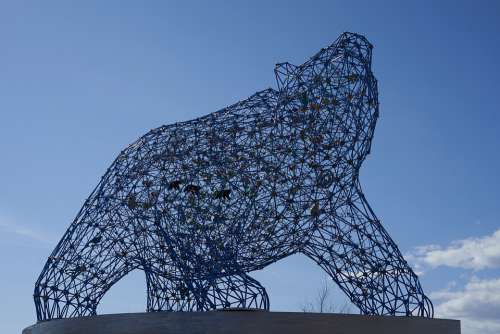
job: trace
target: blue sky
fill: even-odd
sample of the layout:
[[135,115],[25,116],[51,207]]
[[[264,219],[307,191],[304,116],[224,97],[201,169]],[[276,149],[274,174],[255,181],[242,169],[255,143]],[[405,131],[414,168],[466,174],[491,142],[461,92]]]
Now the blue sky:
[[[97,182],[120,150],[153,127],[202,116],[275,84],[273,69],[275,63],[286,61],[299,64],[321,48],[330,45],[343,30],[365,34],[375,47],[373,69],[379,81],[380,114],[371,153],[361,169],[361,179],[367,198],[389,233],[421,274],[422,287],[433,297],[439,316],[464,319],[464,333],[497,333],[500,329],[500,240],[499,173],[500,117],[499,113],[500,3],[496,1],[392,1],[246,2],[88,1],[5,1],[0,4],[0,274],[0,328],[3,333],[15,332],[36,321],[31,296],[34,282],[45,260]],[[273,310],[299,310],[303,302],[315,294],[325,275],[309,260],[295,255],[255,275],[268,289]],[[141,273],[135,272],[116,285],[103,300],[101,313],[145,310],[145,284]]]

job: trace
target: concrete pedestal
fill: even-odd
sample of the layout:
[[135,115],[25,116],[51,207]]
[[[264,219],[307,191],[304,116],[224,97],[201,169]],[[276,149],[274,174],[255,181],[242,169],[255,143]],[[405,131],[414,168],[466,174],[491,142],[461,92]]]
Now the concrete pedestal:
[[183,313],[175,312],[117,314],[55,320],[36,324],[23,330],[23,334],[175,334],[275,334],[279,333],[296,334],[445,334],[460,334],[460,321],[454,320],[397,317],[333,314],[248,311],[216,311],[212,312],[187,312]]

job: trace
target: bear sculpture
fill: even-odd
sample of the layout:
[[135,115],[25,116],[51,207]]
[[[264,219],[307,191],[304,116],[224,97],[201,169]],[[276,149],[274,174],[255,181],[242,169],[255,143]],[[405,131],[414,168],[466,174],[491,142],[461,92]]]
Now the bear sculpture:
[[418,279],[370,207],[362,192],[358,177],[362,162],[369,153],[378,113],[377,82],[371,71],[372,46],[362,35],[344,32],[332,45],[320,51],[300,66],[285,63],[277,64],[275,70],[278,88],[263,90],[236,104],[194,120],[162,126],[149,132],[121,152],[91,194],[47,261],[36,283],[34,297],[38,320],[96,315],[98,303],[111,286],[132,270],[139,269],[145,271],[147,287],[147,311],[201,311],[230,308],[270,309],[266,289],[248,274],[295,253],[305,254],[323,268],[363,314],[434,317],[432,303],[424,294]]

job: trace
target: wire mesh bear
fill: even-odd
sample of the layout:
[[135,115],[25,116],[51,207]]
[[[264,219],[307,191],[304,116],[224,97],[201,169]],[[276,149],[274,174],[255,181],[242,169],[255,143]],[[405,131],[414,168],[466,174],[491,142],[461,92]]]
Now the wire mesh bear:
[[266,289],[247,274],[295,253],[303,253],[320,265],[364,314],[419,316],[433,317],[432,303],[424,294],[417,277],[375,215],[364,197],[358,178],[360,166],[369,152],[378,114],[377,82],[371,71],[372,46],[362,35],[344,32],[332,45],[320,51],[299,67],[285,62],[275,66],[278,90],[267,89],[231,106],[197,119],[159,127],[146,134],[121,152],[91,194],[47,261],[36,283],[34,295],[38,321],[96,314],[98,303],[111,286],[132,270],[139,269],[145,271],[147,286],[147,311],[201,311],[225,308],[247,308],[270,309]]

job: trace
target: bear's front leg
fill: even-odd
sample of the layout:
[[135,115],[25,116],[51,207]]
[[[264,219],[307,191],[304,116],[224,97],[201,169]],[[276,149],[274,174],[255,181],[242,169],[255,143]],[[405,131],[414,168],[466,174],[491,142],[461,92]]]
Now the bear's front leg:
[[432,304],[423,291],[417,276],[412,270],[393,241],[383,227],[371,209],[359,187],[351,191],[352,196],[342,205],[333,210],[322,210],[318,208],[317,218],[318,222],[316,230],[312,234],[303,250],[304,254],[311,258],[322,267],[348,296],[363,314],[378,315],[392,315],[433,317],[433,308]]

